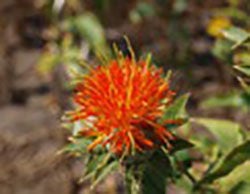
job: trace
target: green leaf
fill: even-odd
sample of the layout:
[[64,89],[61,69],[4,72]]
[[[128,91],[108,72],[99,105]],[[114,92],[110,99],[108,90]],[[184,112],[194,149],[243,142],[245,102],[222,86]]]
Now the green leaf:
[[98,151],[100,152],[93,153],[86,155],[85,171],[84,175],[81,179],[81,181],[84,181],[90,179],[91,183],[92,183],[91,186],[92,189],[109,174],[118,168],[119,162],[112,154],[103,150]]
[[235,146],[240,145],[243,141],[244,138],[242,130],[240,125],[237,123],[231,121],[225,120],[212,119],[204,118],[194,118],[192,121],[198,124],[202,125],[207,128],[206,129],[212,133],[216,140],[216,141],[220,148],[223,153],[226,153],[232,150]]
[[143,154],[134,155],[133,158],[130,158],[130,162],[125,163],[126,166],[125,177],[127,189],[128,194],[165,194],[166,192],[166,185],[168,178],[173,177],[173,169],[169,158],[167,154],[163,152],[164,151],[159,149],[149,153]]
[[171,144],[173,148],[170,151],[171,155],[172,154],[176,152],[184,149],[188,149],[193,147],[194,145],[188,141],[178,137],[175,137],[175,139],[169,143]]
[[[190,154],[191,153],[187,151],[189,150],[182,150],[174,154],[174,159],[177,166],[179,170],[185,170],[183,169],[188,170],[192,165],[193,159]],[[181,166],[178,165],[182,164],[181,165]]]
[[201,104],[201,107],[204,108],[208,108],[225,107],[240,107],[244,104],[244,100],[242,98],[241,91],[237,91],[233,92],[225,94],[212,97],[209,98],[204,100]]
[[189,94],[185,94],[174,101],[165,111],[160,121],[160,122],[164,122],[165,120],[178,119],[184,119],[188,116],[187,115],[185,108],[189,97]]
[[233,43],[228,40],[222,39],[217,39],[213,48],[212,47],[212,52],[214,56],[215,56],[219,59],[227,63],[231,64],[232,62],[232,51],[231,49],[233,45]]
[[[227,175],[238,166],[243,163],[250,159],[250,151],[249,153],[250,147],[250,140],[247,141],[233,149],[222,161],[218,167],[209,174],[206,177],[205,175],[204,179],[199,183],[212,182],[217,179]],[[236,143],[232,141],[231,143],[233,144]]]
[[72,143],[70,143],[63,148],[59,153],[68,153],[77,154],[75,155],[86,153],[87,149],[87,147],[91,141],[90,139],[84,138],[75,138]]
[[106,44],[106,42],[104,30],[97,17],[91,13],[87,13],[80,15],[80,16],[68,19],[65,23],[66,28],[74,29],[89,42],[92,47],[97,50],[100,51],[107,49],[108,51],[108,48]]
[[94,175],[89,178],[93,178],[95,175],[97,168],[98,165],[105,159],[106,153],[100,153],[98,154],[89,154],[87,159],[85,173],[83,174],[85,174],[83,178],[83,179],[87,179],[86,176],[87,178],[89,174]]
[[235,190],[234,191],[234,193],[238,193],[240,192],[235,192],[236,189],[237,191],[241,190],[239,187],[242,182],[244,182],[250,184],[250,161],[247,161],[241,165],[238,166],[226,176],[221,178],[216,181],[216,183],[220,185],[221,190],[225,193],[233,193],[229,191]]
[[249,194],[250,192],[250,183],[248,183],[245,181],[241,181],[240,183],[235,186],[235,188],[233,188],[230,192],[230,194]]
[[103,180],[112,172],[118,168],[119,164],[120,163],[116,160],[113,161],[104,166],[102,167],[104,168],[99,169],[97,173],[96,171],[95,178],[95,179],[91,185],[92,190],[97,184]]
[[165,194],[166,192],[166,184],[167,178],[169,178],[172,174],[172,169],[173,171],[169,158],[161,151],[156,151],[147,162],[145,168],[143,172],[142,183],[142,193],[145,194],[151,194],[155,193],[160,194]]
[[248,76],[250,76],[250,66],[234,66],[234,68],[243,73],[247,75]]
[[250,36],[250,34],[246,31],[240,28],[234,27],[230,27],[230,28],[223,30],[223,33],[224,37],[234,42],[235,42],[235,43],[234,47],[239,45],[246,41]]
[[246,106],[248,111],[250,111],[250,85],[247,89],[246,87],[246,93],[245,91],[242,95],[243,100],[244,98],[244,102]]
[[[179,192],[180,193],[182,192],[180,191],[185,191],[185,194],[194,194],[193,187],[192,183],[188,177],[184,175],[183,175],[176,180],[175,181],[175,186],[180,189]],[[176,193],[178,193],[177,191]]]
[[250,68],[250,53],[248,52],[243,52],[235,54],[234,59],[235,63],[240,64],[239,66],[249,66]]

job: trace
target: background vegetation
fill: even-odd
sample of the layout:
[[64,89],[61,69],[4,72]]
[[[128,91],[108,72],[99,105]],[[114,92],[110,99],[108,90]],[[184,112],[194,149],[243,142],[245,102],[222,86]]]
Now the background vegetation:
[[[114,42],[128,55],[123,35],[128,36],[138,57],[152,52],[154,64],[173,71],[172,86],[180,95],[189,92],[190,96],[187,106],[190,122],[178,129],[178,134],[192,142],[196,146],[192,150],[177,152],[176,157],[180,162],[181,166],[176,166],[176,177],[168,181],[168,193],[194,193],[193,189],[203,193],[249,193],[250,188],[249,177],[249,138],[250,121],[249,117],[250,97],[249,79],[250,75],[249,33],[250,27],[250,4],[248,0],[125,0],[11,0],[1,0],[0,5],[0,129],[0,154],[0,193],[60,193],[64,194],[95,193],[123,193],[124,188],[121,175],[114,174],[105,179],[103,183],[90,192],[88,182],[78,183],[84,169],[81,159],[56,154],[65,144],[70,133],[61,127],[60,120],[62,112],[71,108],[70,96],[73,86],[66,83],[80,70],[78,65],[82,60],[94,64],[99,63],[96,56],[111,55],[111,47]],[[186,171],[182,178],[178,172]]]

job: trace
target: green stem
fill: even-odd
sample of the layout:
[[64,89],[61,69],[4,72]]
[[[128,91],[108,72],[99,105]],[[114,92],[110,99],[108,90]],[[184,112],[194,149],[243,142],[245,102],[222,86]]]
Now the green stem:
[[141,182],[139,178],[140,177],[137,177],[136,173],[133,168],[129,168],[131,169],[127,169],[125,180],[126,182],[126,186],[127,194],[142,194]]
[[148,158],[144,160],[136,160],[138,159],[133,160],[133,162],[126,166],[126,176],[125,178],[126,182],[127,194],[165,194],[166,192],[166,179],[170,176],[171,170],[172,169],[170,165],[169,159],[161,153],[157,152],[153,154]]

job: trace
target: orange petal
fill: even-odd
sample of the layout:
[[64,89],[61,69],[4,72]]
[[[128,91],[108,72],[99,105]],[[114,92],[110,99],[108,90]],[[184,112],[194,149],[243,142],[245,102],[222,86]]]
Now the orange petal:
[[87,148],[88,152],[89,151],[93,150],[96,146],[102,142],[104,138],[105,137],[101,136],[99,137],[92,142]]

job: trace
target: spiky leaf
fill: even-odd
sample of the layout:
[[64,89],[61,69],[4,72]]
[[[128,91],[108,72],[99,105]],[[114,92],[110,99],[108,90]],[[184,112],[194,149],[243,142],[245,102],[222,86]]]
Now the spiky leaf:
[[201,183],[210,182],[227,175],[238,166],[248,160],[250,160],[250,151],[249,153],[250,147],[250,140],[247,141],[233,149],[222,161],[219,166],[204,178],[201,182]]
[[165,120],[169,120],[174,119],[172,120],[183,118],[181,119],[185,119],[187,116],[185,108],[189,97],[189,94],[185,94],[174,101],[165,111],[160,121],[160,122],[164,122]]
[[192,148],[194,145],[188,141],[178,137],[177,137],[172,141],[170,142],[173,148],[172,149],[171,151],[170,149],[170,153],[174,153],[181,150],[186,149]]

